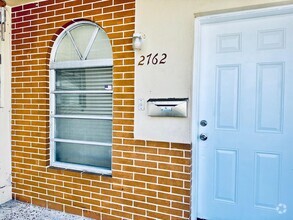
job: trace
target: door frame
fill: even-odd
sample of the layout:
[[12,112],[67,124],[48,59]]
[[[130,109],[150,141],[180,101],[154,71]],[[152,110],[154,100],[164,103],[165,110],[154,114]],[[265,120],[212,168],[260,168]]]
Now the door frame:
[[195,17],[194,28],[194,51],[193,74],[193,78],[192,85],[193,89],[192,94],[192,131],[191,129],[192,137],[192,170],[191,177],[192,181],[191,190],[191,220],[197,219],[198,213],[198,191],[199,173],[198,175],[199,159],[198,153],[199,143],[198,133],[199,127],[199,113],[200,105],[199,107],[200,87],[200,74],[201,56],[200,58],[201,50],[201,34],[202,26],[206,24],[219,23],[238,20],[258,18],[268,16],[289,14],[293,14],[293,4],[289,5],[279,6],[257,9],[226,13],[217,14],[204,16]]
[[3,120],[3,124],[0,125],[1,129],[1,137],[0,144],[2,148],[1,152],[4,156],[0,162],[1,166],[0,169],[4,169],[0,173],[3,175],[3,171],[5,175],[0,177],[1,178],[0,193],[0,205],[12,199],[12,176],[12,161],[11,154],[12,156],[11,141],[11,68],[11,7],[6,6],[7,14],[6,20],[7,19],[6,25],[5,40],[0,42],[1,59],[0,70],[1,84],[0,88],[1,92],[0,99],[0,109],[1,119]]

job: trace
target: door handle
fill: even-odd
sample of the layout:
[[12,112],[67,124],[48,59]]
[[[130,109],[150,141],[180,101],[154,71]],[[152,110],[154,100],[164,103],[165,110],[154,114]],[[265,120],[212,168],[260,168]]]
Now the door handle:
[[201,139],[199,140],[205,141],[209,138],[208,137],[206,134],[202,133],[203,134],[200,134],[199,138]]

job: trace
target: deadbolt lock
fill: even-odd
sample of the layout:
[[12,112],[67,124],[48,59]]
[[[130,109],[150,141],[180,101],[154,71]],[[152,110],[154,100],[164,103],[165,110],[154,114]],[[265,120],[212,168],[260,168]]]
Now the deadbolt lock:
[[201,120],[200,123],[201,126],[203,127],[207,126],[207,121],[205,120]]

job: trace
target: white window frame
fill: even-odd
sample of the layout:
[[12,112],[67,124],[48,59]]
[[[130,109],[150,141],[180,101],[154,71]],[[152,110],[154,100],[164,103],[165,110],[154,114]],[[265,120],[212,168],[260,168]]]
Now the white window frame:
[[[56,79],[56,70],[64,69],[83,68],[92,68],[113,67],[113,59],[105,59],[89,60],[85,60],[90,51],[91,48],[98,33],[98,31],[95,31],[95,36],[93,35],[85,52],[82,56],[79,52],[79,55],[81,60],[75,61],[55,62],[56,53],[59,46],[63,39],[69,31],[79,26],[82,26],[88,24],[97,27],[99,31],[101,28],[96,24],[92,22],[88,21],[80,21],[80,22],[69,25],[57,38],[53,46],[50,59],[50,102],[50,166],[55,167],[66,169],[74,170],[83,172],[87,172],[96,173],[104,175],[112,175],[112,170],[100,167],[95,167],[84,165],[73,164],[61,162],[57,162],[55,157],[56,153],[56,141],[61,142],[92,145],[99,146],[108,146],[112,148],[112,143],[105,143],[89,141],[85,141],[67,140],[55,138],[55,118],[67,118],[90,119],[97,120],[101,119],[108,120],[112,120],[112,116],[83,115],[56,115],[56,109],[55,94],[77,93],[96,94],[101,94],[113,93],[113,91],[100,91],[96,90],[86,91],[55,91]],[[73,43],[77,52],[78,50],[73,40]]]

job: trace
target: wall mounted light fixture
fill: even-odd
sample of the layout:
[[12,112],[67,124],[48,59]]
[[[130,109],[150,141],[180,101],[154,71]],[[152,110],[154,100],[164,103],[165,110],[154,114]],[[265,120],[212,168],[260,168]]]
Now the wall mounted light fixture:
[[6,20],[6,8],[5,10],[6,2],[4,0],[0,0],[0,28],[1,40],[3,41],[5,40],[4,35],[4,34],[6,31],[6,24],[5,26]]
[[139,33],[135,33],[133,34],[132,45],[134,50],[141,50],[143,41],[144,37],[145,38],[143,34]]

